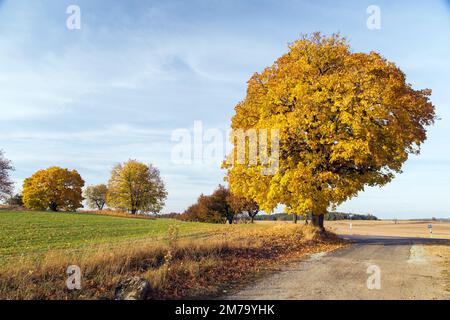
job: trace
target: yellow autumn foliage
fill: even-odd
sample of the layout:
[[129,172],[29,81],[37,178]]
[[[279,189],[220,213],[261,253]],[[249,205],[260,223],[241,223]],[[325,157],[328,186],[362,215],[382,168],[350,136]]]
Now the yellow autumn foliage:
[[84,181],[76,170],[70,170],[57,167],[51,167],[47,169],[38,171],[30,177],[24,180],[23,187],[23,200],[25,207],[30,209],[41,210],[49,209],[53,211],[63,210],[70,211],[74,211],[82,206],[82,189],[84,185]]
[[[289,213],[323,215],[330,206],[335,206],[354,196],[366,186],[381,186],[391,181],[396,173],[400,173],[403,164],[410,154],[418,154],[422,143],[426,140],[426,127],[434,123],[435,117],[434,107],[429,99],[431,90],[415,90],[406,81],[405,74],[393,63],[388,61],[376,52],[364,53],[353,53],[345,39],[338,35],[327,37],[317,33],[303,37],[289,46],[289,51],[261,73],[255,73],[248,82],[247,94],[244,100],[236,105],[232,123],[232,130],[279,129],[279,167],[274,175],[261,175],[262,163],[253,164],[248,161],[244,163],[224,162],[224,167],[228,169],[227,179],[233,193],[255,200],[263,211],[271,212],[281,203]],[[237,142],[233,139],[232,143],[236,149]]]
[[124,163],[116,165],[113,169],[108,184],[108,191],[106,199],[107,205],[112,208],[129,211],[133,214],[140,212],[147,212],[158,213],[164,206],[167,195],[164,183],[160,176],[160,172],[156,167],[142,163],[136,160],[130,160]]

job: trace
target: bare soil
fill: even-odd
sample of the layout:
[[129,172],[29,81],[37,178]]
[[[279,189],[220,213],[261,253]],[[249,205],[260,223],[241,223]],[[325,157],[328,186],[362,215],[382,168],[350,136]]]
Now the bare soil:
[[[396,222],[391,220],[373,221],[357,221],[342,220],[338,221],[325,221],[326,228],[340,235],[360,235],[381,236],[404,237],[424,238],[445,239],[450,239],[450,222],[428,221],[408,221],[400,220]],[[432,226],[432,233],[430,233],[428,227],[430,223]],[[352,228],[350,230],[350,223],[352,224]]]

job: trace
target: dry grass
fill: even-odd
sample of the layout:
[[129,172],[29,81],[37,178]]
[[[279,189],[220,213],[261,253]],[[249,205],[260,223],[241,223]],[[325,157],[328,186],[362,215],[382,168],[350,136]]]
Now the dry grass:
[[[177,227],[170,228],[168,233],[169,241],[165,243],[155,243],[154,241],[129,243],[115,247],[102,246],[93,251],[68,252],[64,251],[51,251],[38,261],[25,257],[0,269],[0,299],[113,299],[114,289],[119,281],[135,275],[149,279],[152,289],[148,299],[167,299],[209,297],[221,294],[224,288],[235,287],[258,274],[265,269],[276,264],[282,264],[290,260],[297,259],[308,253],[333,250],[341,247],[346,244],[331,234],[320,235],[315,229],[299,225],[278,224],[265,229],[242,230],[231,226],[227,231],[213,234],[207,240],[203,239],[179,240]],[[70,265],[78,265],[82,271],[82,289],[73,291],[66,289],[66,268]]]
[[429,246],[425,246],[426,251],[429,257],[442,267],[442,271],[444,278],[446,282],[445,286],[447,291],[450,291],[450,245],[431,245]]
[[[393,220],[369,221],[352,221],[352,229],[349,228],[350,220],[342,220],[338,221],[326,221],[325,226],[336,234],[349,235],[347,234],[360,235],[383,236],[424,238],[445,239],[450,239],[450,222],[446,221],[420,221],[398,220],[396,224]],[[430,235],[428,227],[429,224],[432,224],[433,233]]]

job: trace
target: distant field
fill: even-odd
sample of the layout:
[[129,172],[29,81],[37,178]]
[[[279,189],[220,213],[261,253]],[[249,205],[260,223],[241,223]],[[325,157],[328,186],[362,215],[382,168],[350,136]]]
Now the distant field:
[[435,238],[450,239],[450,222],[410,221],[397,221],[396,225],[393,220],[371,221],[352,221],[352,229],[349,228],[349,220],[342,220],[340,221],[326,221],[325,226],[337,234],[348,235],[350,234],[359,235],[390,236],[407,237],[429,238],[431,237],[429,232],[428,225],[432,223],[432,231],[433,229],[432,237]]
[[[220,231],[227,227],[226,225],[186,222],[169,219],[160,219],[152,220],[116,217],[91,214],[69,213],[0,211],[0,263],[4,260],[13,256],[24,255],[41,254],[51,250],[60,249],[76,249],[88,246],[94,246],[98,244],[107,244],[112,246],[129,241],[148,240],[163,241],[167,236],[169,226],[174,225],[178,227],[180,237],[191,238],[205,237]],[[241,225],[241,228],[248,228],[248,225]]]

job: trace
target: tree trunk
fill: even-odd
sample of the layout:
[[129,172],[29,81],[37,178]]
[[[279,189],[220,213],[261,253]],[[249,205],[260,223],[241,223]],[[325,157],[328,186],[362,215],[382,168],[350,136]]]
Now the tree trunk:
[[324,230],[324,214],[316,215],[317,214],[312,214],[311,219],[311,224],[316,227],[321,228],[319,229]]
[[296,225],[298,218],[297,214],[294,214],[293,220]]
[[133,208],[131,211],[131,214],[134,214],[132,215],[136,214],[137,211],[138,210]]
[[100,212],[103,208],[105,204],[104,202],[99,201],[95,201],[95,203],[99,211],[100,209]]
[[50,210],[56,212],[57,210],[57,204],[53,202],[51,202],[49,206]]
[[253,213],[249,212],[249,215],[251,219],[251,223],[254,223],[254,219],[256,215],[257,215],[259,211],[257,211]]

